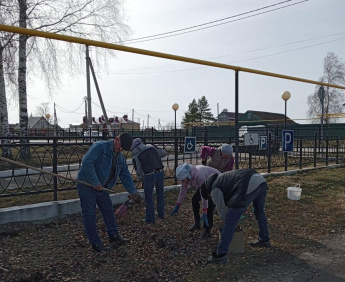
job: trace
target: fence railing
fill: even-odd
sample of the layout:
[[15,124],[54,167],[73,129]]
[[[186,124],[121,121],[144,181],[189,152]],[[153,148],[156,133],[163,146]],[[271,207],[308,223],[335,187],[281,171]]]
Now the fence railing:
[[[43,193],[52,193],[52,200],[58,200],[58,191],[72,190],[76,189],[76,183],[71,180],[77,179],[77,174],[82,162],[82,158],[92,143],[106,137],[101,135],[97,136],[71,136],[30,137],[30,142],[23,142],[26,137],[5,137],[1,139],[0,150],[1,155],[23,165],[17,165],[0,159],[0,197],[11,197],[23,195]],[[201,164],[200,153],[202,145],[217,147],[224,143],[229,143],[234,146],[233,140],[227,132],[222,136],[214,136],[206,130],[202,133],[197,134],[197,141],[196,152],[192,154],[184,153],[184,138],[190,134],[185,130],[179,130],[176,137],[170,132],[161,133],[153,136],[155,134],[134,133],[133,137],[141,137],[144,143],[157,145],[167,151],[167,157],[163,159],[165,167],[165,179],[173,179],[176,184],[175,173],[175,167],[184,162],[191,163],[196,165]],[[319,134],[315,133],[312,139],[308,133],[306,137],[301,135],[296,137],[294,141],[294,151],[287,154],[287,166],[288,170],[345,163],[345,137],[324,136],[321,141]],[[253,168],[261,172],[283,171],[285,163],[284,154],[281,150],[282,144],[281,136],[269,134],[267,150],[259,150],[258,146],[245,146],[241,140],[238,152],[239,168]],[[132,163],[131,152],[125,152],[128,166],[135,182],[138,183]],[[60,178],[25,167],[25,166],[34,167],[45,171],[61,175],[65,178]],[[29,155],[20,152],[29,148]]]

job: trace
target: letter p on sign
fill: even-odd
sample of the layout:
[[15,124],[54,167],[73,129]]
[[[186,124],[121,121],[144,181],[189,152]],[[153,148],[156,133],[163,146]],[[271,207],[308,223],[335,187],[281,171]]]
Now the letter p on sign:
[[294,135],[294,131],[292,130],[283,130],[282,133],[282,151],[285,152],[291,152],[293,151]]

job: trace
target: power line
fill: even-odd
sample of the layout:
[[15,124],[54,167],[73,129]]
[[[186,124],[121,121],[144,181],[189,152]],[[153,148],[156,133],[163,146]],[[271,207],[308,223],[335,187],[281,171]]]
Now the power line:
[[166,32],[154,35],[142,37],[134,39],[130,39],[122,42],[122,43],[126,43],[131,41],[135,41],[150,38],[160,36],[174,33],[191,29],[202,26],[211,24],[217,22],[224,21],[224,20],[240,16],[247,14],[264,9],[274,6],[279,5],[283,3],[291,1],[292,0],[288,0],[286,1],[285,1],[268,6],[263,7],[258,9],[253,10],[243,13],[242,13],[232,16],[217,20],[201,24],[190,27],[179,29],[174,31]]
[[[344,34],[345,32],[338,32],[340,33],[336,33],[318,37],[315,37],[307,39],[296,41],[280,44],[261,48],[239,52],[236,53],[223,55],[215,57],[206,58],[206,60],[216,59],[231,56],[242,54],[244,54],[254,52],[271,49],[284,46],[296,44],[325,38],[334,36]],[[179,63],[175,64],[171,64],[155,66],[151,67],[147,67],[130,69],[126,69],[120,70],[114,72],[110,72],[108,73],[122,74],[118,72],[126,71],[139,70],[140,70],[156,68],[165,67],[176,66],[181,64],[182,63]],[[333,41],[328,41],[324,43],[328,43]]]
[[[233,61],[226,64],[232,64],[247,61],[264,58],[267,57],[278,55],[291,52],[300,50],[312,47],[318,46],[345,39],[345,37],[341,38],[340,38],[323,42],[316,44],[306,46],[293,49],[276,53],[251,58],[235,61]],[[207,66],[201,66],[199,67],[189,68],[174,70],[167,71],[153,72],[133,73],[129,73],[111,72],[114,74],[145,74],[143,75],[152,74],[158,74],[174,72],[186,71],[190,70],[203,69],[207,68]]]
[[[194,28],[201,26],[208,25],[215,22],[223,21],[227,19],[234,18],[243,15],[271,7],[282,4],[283,3],[291,1],[292,0],[288,0],[286,1],[285,1],[268,6],[236,15],[222,19],[198,25],[191,27],[178,30],[170,32],[163,33],[155,35],[143,37],[141,38],[129,40],[121,42],[117,42],[119,43],[123,43],[132,44],[149,41],[180,35],[193,32],[210,28],[245,19],[271,12],[292,6],[306,2],[310,0],[303,0],[299,2],[288,5],[281,7],[262,12],[252,15],[233,20],[204,27],[195,29],[194,30],[189,30]],[[178,31],[188,30],[188,31],[180,32]],[[176,34],[171,34],[171,33],[175,33]],[[136,42],[131,42],[131,41],[135,41]],[[143,40],[140,39],[145,39]]]
[[71,111],[72,110],[68,110],[60,106],[55,103],[56,107],[60,110],[65,113],[72,113],[81,114],[76,112],[76,111],[80,109],[80,108],[84,103],[83,101],[80,106],[76,109]]

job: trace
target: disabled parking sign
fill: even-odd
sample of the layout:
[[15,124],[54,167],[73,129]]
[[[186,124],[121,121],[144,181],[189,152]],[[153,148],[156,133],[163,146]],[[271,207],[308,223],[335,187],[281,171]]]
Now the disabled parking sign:
[[258,133],[245,133],[244,136],[244,142],[245,146],[259,145],[259,137]]
[[184,152],[185,153],[194,153],[196,150],[196,137],[185,137]]
[[283,130],[282,133],[282,151],[285,152],[291,152],[293,151],[294,135],[294,131],[292,130]]

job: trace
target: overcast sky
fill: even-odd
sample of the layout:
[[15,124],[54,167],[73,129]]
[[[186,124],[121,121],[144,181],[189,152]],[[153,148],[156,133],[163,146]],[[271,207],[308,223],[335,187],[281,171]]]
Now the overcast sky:
[[[323,73],[323,60],[328,52],[333,52],[345,62],[345,0],[294,0],[290,1],[268,0],[215,0],[211,1],[189,0],[160,1],[154,0],[144,1],[127,1],[126,6],[129,26],[133,29],[132,39],[140,38],[184,29],[183,34],[127,45],[133,47],[211,61],[314,80],[318,80]],[[193,99],[197,100],[204,95],[208,101],[213,115],[217,117],[217,103],[221,112],[225,107],[230,111],[235,111],[235,71],[214,68],[122,52],[117,52],[117,57],[111,60],[109,73],[100,75],[98,82],[107,111],[108,117],[128,115],[131,120],[134,108],[134,120],[145,126],[158,126],[158,119],[162,126],[174,122],[173,104],[178,103],[180,108],[177,112],[178,125]],[[239,111],[243,113],[249,110],[284,113],[284,103],[281,97],[282,92],[287,90],[292,93],[287,105],[287,115],[297,122],[307,123],[307,96],[315,91],[315,85],[240,72],[239,77]],[[49,102],[52,110],[55,101],[60,126],[65,127],[72,123],[81,123],[84,112],[83,99],[86,95],[86,86],[85,75],[81,75],[78,79],[66,80],[57,95],[50,99],[45,93],[44,89],[29,87],[28,100],[29,115],[35,112],[36,106],[44,102]],[[92,116],[99,117],[102,113],[96,90],[92,87]],[[11,108],[9,112],[9,123],[18,122],[18,108]],[[193,26],[200,26],[193,29],[185,29]],[[218,21],[227,17],[228,21]],[[203,25],[210,22],[214,24]]]

